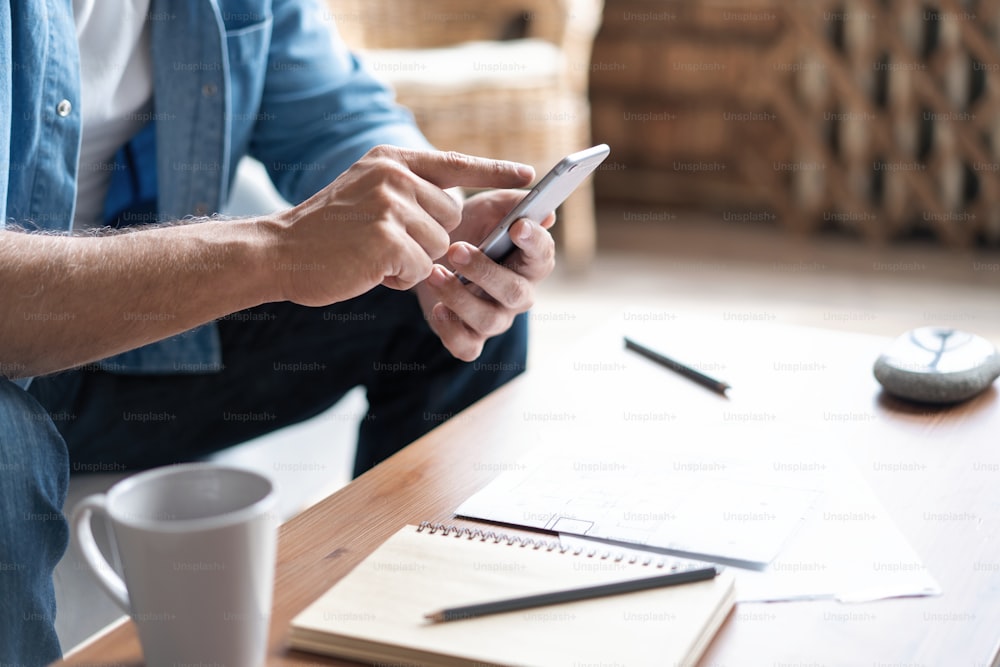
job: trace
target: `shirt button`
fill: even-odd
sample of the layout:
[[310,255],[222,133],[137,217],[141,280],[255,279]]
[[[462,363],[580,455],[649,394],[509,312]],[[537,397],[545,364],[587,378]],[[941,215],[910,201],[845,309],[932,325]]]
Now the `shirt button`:
[[61,117],[67,117],[71,113],[72,109],[72,105],[69,100],[63,99],[58,103],[56,108],[57,114]]
[[204,97],[209,97],[214,96],[217,92],[217,86],[214,84],[208,83],[210,84],[204,84],[202,88],[202,93]]

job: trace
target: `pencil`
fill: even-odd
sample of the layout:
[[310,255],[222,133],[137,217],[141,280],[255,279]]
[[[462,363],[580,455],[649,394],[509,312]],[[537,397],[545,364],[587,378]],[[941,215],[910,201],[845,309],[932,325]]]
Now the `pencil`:
[[729,384],[706,375],[677,361],[663,355],[625,337],[624,340],[626,349],[631,350],[686,377],[691,380],[719,394],[726,395],[726,391],[731,388]]
[[719,573],[713,565],[701,568],[648,577],[586,587],[532,595],[445,609],[425,614],[425,618],[435,622],[441,622],[466,619],[491,614],[613,595],[712,579]]

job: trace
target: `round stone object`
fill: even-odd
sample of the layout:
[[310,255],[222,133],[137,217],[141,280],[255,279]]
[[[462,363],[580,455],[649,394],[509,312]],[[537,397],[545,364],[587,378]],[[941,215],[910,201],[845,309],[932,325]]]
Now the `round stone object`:
[[1000,374],[1000,356],[995,346],[982,337],[956,329],[940,327],[921,327],[907,332],[896,339],[874,364],[874,375],[887,392],[897,397],[919,402],[940,404],[955,403],[971,398],[988,388]]

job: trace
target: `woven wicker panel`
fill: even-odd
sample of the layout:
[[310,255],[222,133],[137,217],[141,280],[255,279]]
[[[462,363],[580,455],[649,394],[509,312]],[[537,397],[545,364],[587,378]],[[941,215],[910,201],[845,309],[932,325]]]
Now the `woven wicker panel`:
[[1000,236],[997,134],[1000,129],[1000,53],[997,29],[1000,6],[995,0],[974,2],[899,0],[849,0],[837,2],[791,3],[779,6],[791,29],[769,54],[771,64],[796,62],[801,65],[759,92],[765,103],[777,113],[797,140],[789,170],[776,205],[800,209],[799,224],[809,228],[828,221],[857,229],[876,240],[917,229],[930,230],[946,243],[964,245],[977,238],[996,241]]
[[753,144],[759,157],[769,165],[771,160],[787,159],[792,144],[786,130],[775,119],[748,111],[761,110],[758,102],[749,103],[745,89],[768,75],[762,61],[772,44],[784,33],[784,26],[770,10],[775,0],[607,0],[601,31],[595,42],[591,67],[591,98],[594,140],[607,143],[614,148],[609,166],[594,179],[597,192],[604,197],[667,206],[692,206],[721,213],[764,211],[772,199],[743,174],[748,147]]
[[[621,135],[633,152],[633,164],[684,185],[681,194],[702,193],[702,205],[765,206],[792,229],[808,231],[827,226],[848,228],[874,241],[915,233],[930,233],[949,245],[1000,241],[1000,0],[672,0],[608,0],[605,28],[595,47],[595,65],[621,63],[622,73],[594,71],[595,138]],[[617,102],[625,114],[641,117],[641,110],[659,109],[662,123],[613,122],[612,105]],[[689,173],[663,165],[697,164],[699,160],[725,167],[714,172]],[[639,195],[631,185],[644,179],[616,176],[619,194]],[[705,133],[692,139],[699,118]],[[634,138],[638,134],[650,140],[645,147]],[[647,13],[653,20],[635,20]]]

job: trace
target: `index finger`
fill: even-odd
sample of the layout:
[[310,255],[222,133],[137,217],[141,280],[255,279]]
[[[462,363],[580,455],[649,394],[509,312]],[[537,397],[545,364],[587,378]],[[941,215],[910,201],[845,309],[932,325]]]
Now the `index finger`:
[[527,186],[534,178],[534,170],[531,166],[514,162],[477,157],[453,151],[420,151],[398,148],[401,160],[413,173],[443,189],[458,186],[481,188],[517,188]]

